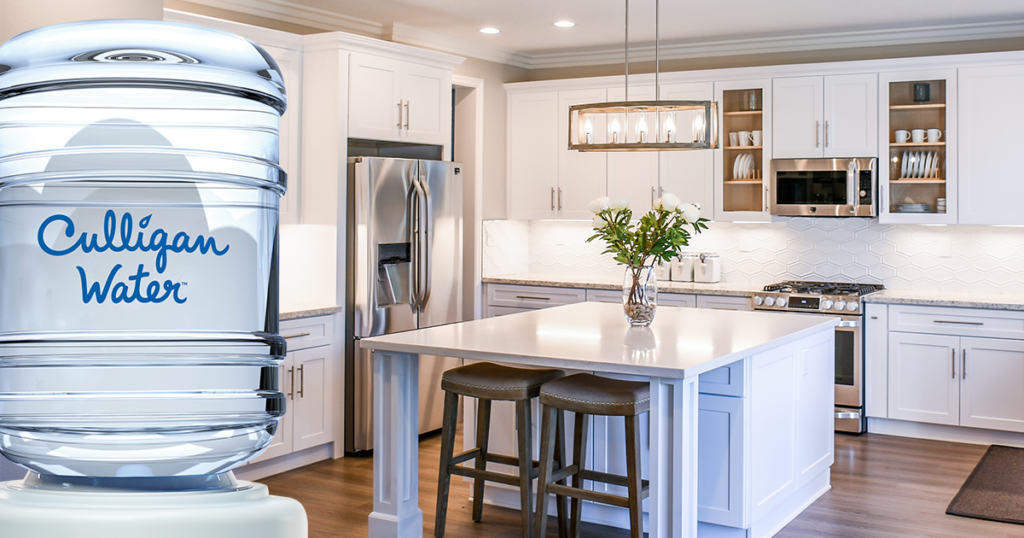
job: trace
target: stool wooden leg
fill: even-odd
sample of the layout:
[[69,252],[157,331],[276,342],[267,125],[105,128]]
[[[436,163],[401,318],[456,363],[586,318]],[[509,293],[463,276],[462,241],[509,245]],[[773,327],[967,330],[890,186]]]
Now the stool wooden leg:
[[641,461],[640,457],[641,451],[639,421],[637,416],[625,416],[627,482],[631,538],[643,538]]
[[[491,400],[480,398],[478,402],[477,425],[477,436],[476,445],[480,450],[480,454],[475,461],[475,468],[479,470],[486,470],[486,459],[488,451],[489,432],[491,411]],[[473,521],[478,522],[482,520],[483,501],[485,480],[481,478],[475,478],[473,488]]]
[[[557,419],[555,429],[555,455],[558,464],[553,468],[561,469],[567,466],[565,446],[565,434],[564,419],[565,411],[558,409],[556,415]],[[556,508],[559,532],[559,538],[567,538],[567,515],[566,498],[561,496],[556,496]],[[563,478],[560,483],[568,485],[568,480]]]
[[[589,421],[590,415],[581,413],[575,413],[574,448],[573,464],[578,466],[578,470],[577,474],[573,475],[572,486],[578,489],[583,489],[583,480],[579,473],[585,468],[586,462],[585,454],[589,427]],[[582,504],[582,500],[572,497],[571,504],[570,527],[569,537],[574,538],[580,538],[580,527]]]
[[531,472],[532,468],[532,438],[531,399],[527,399],[516,401],[516,409],[518,428],[519,476],[520,480],[521,508],[523,523],[523,538],[531,538],[533,525],[533,504]]
[[439,476],[434,534],[438,538],[443,538],[445,529],[451,475],[449,471],[450,463],[454,455],[454,447],[457,427],[458,395],[445,390]]
[[[548,500],[547,487],[553,470],[556,466],[554,462],[557,442],[557,434],[556,430],[559,425],[560,421],[556,420],[556,413],[560,415],[562,411],[550,406],[544,406],[541,427],[541,436],[538,484],[534,534],[535,538],[544,538],[546,532]],[[558,502],[560,537],[564,520],[564,514],[562,514],[562,497],[557,497]]]

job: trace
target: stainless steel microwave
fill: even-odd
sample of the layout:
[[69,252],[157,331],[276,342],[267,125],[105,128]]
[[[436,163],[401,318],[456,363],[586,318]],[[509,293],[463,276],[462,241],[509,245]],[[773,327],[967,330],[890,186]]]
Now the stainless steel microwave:
[[843,217],[877,217],[877,158],[841,158],[833,159],[817,158],[813,159],[772,159],[771,164],[770,201],[770,214],[780,216]]

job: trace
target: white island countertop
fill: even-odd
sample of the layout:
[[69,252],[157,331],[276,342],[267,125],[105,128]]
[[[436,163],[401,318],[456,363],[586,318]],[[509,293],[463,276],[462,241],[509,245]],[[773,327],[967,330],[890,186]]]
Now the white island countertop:
[[659,308],[649,330],[629,327],[625,320],[622,305],[589,302],[573,304],[502,317],[491,318],[364,339],[359,342],[362,347],[402,353],[420,353],[523,364],[542,364],[546,366],[685,379],[694,376],[838,324],[838,319],[828,316],[796,314],[782,315],[772,312],[744,312],[666,307]]

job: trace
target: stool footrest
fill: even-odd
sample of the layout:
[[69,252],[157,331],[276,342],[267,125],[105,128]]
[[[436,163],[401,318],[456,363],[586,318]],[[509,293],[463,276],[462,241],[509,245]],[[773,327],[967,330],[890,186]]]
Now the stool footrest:
[[[490,453],[485,454],[485,461],[493,463],[497,463],[518,468],[519,464],[518,458],[500,454]],[[535,467],[539,467],[539,462],[534,460],[530,463]]]
[[[595,481],[624,487],[628,487],[628,479],[624,476],[589,470],[583,470],[580,474],[581,478],[585,480]],[[642,480],[642,490],[643,498],[647,498],[649,491],[649,480]]]
[[452,466],[448,468],[451,474],[489,481],[501,483],[516,487],[520,487],[520,480],[518,476],[511,475],[492,471],[482,470],[470,467]]
[[564,496],[597,502],[625,508],[629,508],[629,498],[610,494],[578,489],[568,486],[557,484],[548,484],[546,489],[548,494],[553,494],[557,496]]
[[466,451],[455,456],[450,460],[449,465],[457,465],[466,462],[466,461],[475,459],[479,456],[481,452],[480,448],[474,448],[474,449]]

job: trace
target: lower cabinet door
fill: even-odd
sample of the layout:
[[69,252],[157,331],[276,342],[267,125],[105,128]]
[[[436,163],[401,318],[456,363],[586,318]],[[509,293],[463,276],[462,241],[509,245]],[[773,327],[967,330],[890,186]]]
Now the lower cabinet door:
[[960,423],[960,368],[959,337],[925,334],[889,332],[889,379],[888,418],[894,419],[952,425]]
[[698,410],[698,454],[699,462],[697,519],[702,522],[743,528],[743,478],[744,474],[743,437],[743,398],[700,394]]
[[292,427],[294,443],[293,450],[297,451],[327,443],[333,440],[331,408],[330,361],[330,351],[332,346],[321,347],[299,350],[292,353],[295,369],[294,410]]
[[961,342],[960,373],[960,425],[1008,431],[1024,432],[1024,341],[986,338],[976,338],[962,337]]
[[294,352],[287,354],[285,360],[279,365],[279,389],[286,397],[286,414],[279,419],[275,435],[268,448],[258,457],[250,461],[257,462],[289,454],[293,451],[293,429],[292,424],[295,411],[294,389],[295,385]]

